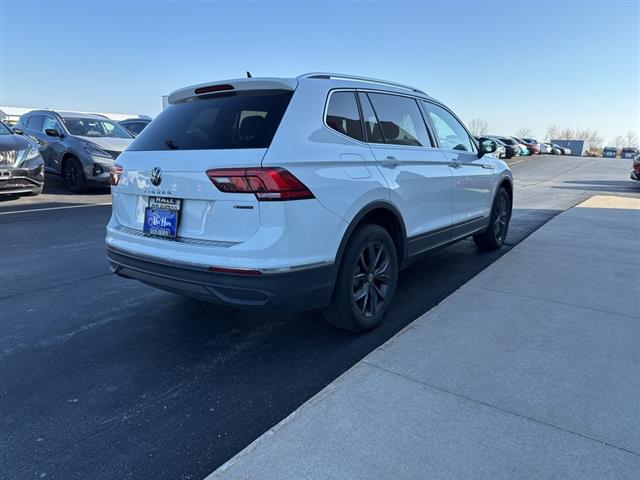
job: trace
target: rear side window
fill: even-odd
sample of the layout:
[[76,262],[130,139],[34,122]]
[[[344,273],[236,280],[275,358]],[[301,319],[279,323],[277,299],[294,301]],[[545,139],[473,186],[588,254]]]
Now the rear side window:
[[128,122],[122,124],[128,131],[136,135],[137,135],[144,129],[147,124],[142,122]]
[[353,91],[338,91],[332,93],[330,97],[326,115],[326,122],[329,127],[345,135],[360,141],[364,141],[363,130],[355,94]]
[[367,95],[361,92],[358,95],[360,101],[364,123],[365,132],[367,137],[367,141],[371,143],[384,143],[384,139],[375,113]]
[[42,115],[34,115],[28,118],[27,128],[31,130],[37,131],[41,131],[43,126],[44,116]]
[[229,149],[268,148],[294,92],[282,90],[256,90],[216,94],[190,99],[184,102],[170,105],[151,123],[139,134],[128,149],[136,151],[182,150]]
[[368,95],[375,111],[377,115],[385,142],[391,144],[414,146],[430,147],[431,146],[425,123],[416,100],[412,98],[394,95],[377,93],[369,93]]
[[474,148],[471,140],[467,132],[458,120],[446,110],[434,104],[428,102],[424,102],[425,107],[433,124],[437,136],[440,144],[440,148],[450,150],[459,150],[473,152]]

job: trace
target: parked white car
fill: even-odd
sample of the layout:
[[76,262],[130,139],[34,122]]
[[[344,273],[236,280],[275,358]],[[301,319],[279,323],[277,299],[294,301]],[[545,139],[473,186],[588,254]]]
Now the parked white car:
[[457,117],[445,106],[419,90],[392,82],[315,72],[295,78],[258,78],[222,81],[183,88],[170,94],[169,105],[134,141],[112,169],[113,212],[107,228],[108,259],[113,272],[171,292],[237,307],[304,309],[323,308],[327,320],[336,327],[362,332],[378,326],[393,299],[400,269],[424,253],[472,235],[480,249],[498,249],[506,239],[511,213],[513,182],[508,166],[491,154],[497,146],[489,140],[480,147]]
[[552,152],[552,148],[551,144],[547,143],[540,143],[540,153],[543,154],[551,154]]

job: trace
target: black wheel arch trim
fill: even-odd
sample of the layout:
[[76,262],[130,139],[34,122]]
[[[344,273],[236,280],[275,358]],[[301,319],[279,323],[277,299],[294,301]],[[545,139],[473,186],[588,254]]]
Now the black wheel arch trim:
[[[394,204],[389,201],[381,200],[376,200],[363,207],[354,217],[350,222],[342,238],[335,259],[332,280],[334,286],[339,271],[344,252],[349,241],[356,229],[367,215],[373,211],[382,209],[388,211],[394,216],[397,223],[400,227],[399,238],[393,240],[399,248],[398,263],[400,267],[403,264],[407,254],[407,237],[405,225],[399,210]],[[397,245],[396,240],[401,244]]]

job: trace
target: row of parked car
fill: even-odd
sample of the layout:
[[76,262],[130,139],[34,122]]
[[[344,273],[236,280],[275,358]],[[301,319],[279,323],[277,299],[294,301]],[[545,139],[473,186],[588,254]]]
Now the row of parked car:
[[498,146],[495,155],[502,159],[508,159],[517,156],[523,156],[539,154],[570,155],[571,151],[570,149],[556,144],[540,142],[532,138],[522,138],[506,136],[488,135],[476,137],[479,142],[488,141],[494,141]]
[[47,110],[33,110],[22,116],[12,129],[0,122],[0,168],[0,185],[0,192],[19,195],[38,195],[43,190],[45,170],[62,176],[70,192],[79,193],[92,187],[110,188],[110,169],[117,157],[127,148],[134,138],[151,122],[151,118],[134,118],[116,122],[103,115]]
[[[633,147],[625,147],[620,150],[620,159],[634,159],[640,153],[640,149]],[[602,153],[602,157],[609,158],[616,158],[618,155],[618,147],[605,147]]]

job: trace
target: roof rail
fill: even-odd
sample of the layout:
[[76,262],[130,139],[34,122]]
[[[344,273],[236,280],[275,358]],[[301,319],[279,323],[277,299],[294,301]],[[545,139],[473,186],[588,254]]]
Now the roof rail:
[[313,72],[299,75],[297,78],[326,79],[340,79],[353,80],[387,85],[410,90],[411,91],[427,95],[424,91],[418,89],[410,86],[398,83],[367,77],[344,74],[321,72]]

